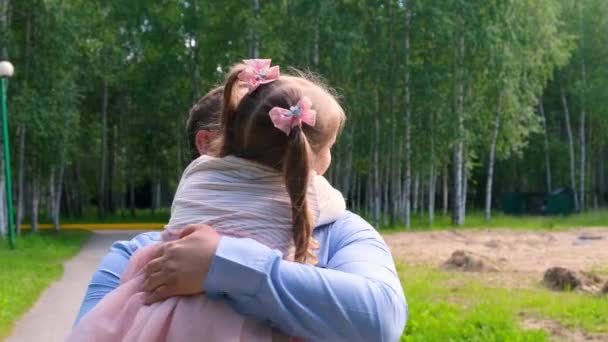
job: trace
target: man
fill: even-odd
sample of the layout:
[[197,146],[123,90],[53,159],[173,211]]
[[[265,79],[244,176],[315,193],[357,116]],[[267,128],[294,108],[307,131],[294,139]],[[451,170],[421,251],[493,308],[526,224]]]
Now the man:
[[[399,341],[407,318],[407,307],[400,282],[389,250],[380,236],[370,225],[357,215],[348,212],[334,223],[315,228],[313,233],[320,245],[317,266],[312,266],[283,260],[280,253],[252,240],[220,236],[211,227],[204,225],[192,226],[185,229],[181,239],[163,244],[156,258],[147,265],[145,291],[149,293],[147,303],[153,303],[172,296],[204,293],[211,298],[227,301],[236,311],[265,322],[291,336],[298,336],[313,341]],[[94,274],[84,299],[77,321],[107,294],[119,285],[120,277],[133,253],[139,248],[160,242],[160,232],[149,232],[137,236],[130,241],[115,242]],[[188,122],[188,131],[191,147],[200,154],[206,153],[208,144],[217,133],[217,123],[222,101],[222,90],[216,88],[200,100],[191,110]]]

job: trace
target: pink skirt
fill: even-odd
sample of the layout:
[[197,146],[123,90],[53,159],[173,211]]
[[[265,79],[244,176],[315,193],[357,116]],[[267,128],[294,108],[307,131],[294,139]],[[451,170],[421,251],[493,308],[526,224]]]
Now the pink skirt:
[[227,303],[210,299],[206,295],[183,296],[173,297],[148,306],[144,304],[146,295],[143,291],[144,277],[143,270],[160,244],[156,244],[142,249],[133,256],[121,280],[121,285],[110,293],[89,312],[83,318],[73,330],[67,341],[72,342],[115,342],[119,341],[136,342],[180,342],[184,341],[235,342],[268,342],[280,340],[289,341],[290,339],[275,333],[265,324],[237,313]]

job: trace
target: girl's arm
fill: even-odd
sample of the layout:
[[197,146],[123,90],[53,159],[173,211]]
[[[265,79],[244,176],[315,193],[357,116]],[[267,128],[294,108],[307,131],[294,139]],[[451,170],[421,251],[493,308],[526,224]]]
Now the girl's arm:
[[355,214],[347,213],[332,225],[316,229],[315,234],[321,245],[318,267],[284,261],[280,254],[252,240],[222,237],[204,286],[209,296],[226,299],[237,311],[264,321],[290,335],[317,341],[398,341],[404,328],[408,313],[403,291],[388,248],[377,232],[366,222]]

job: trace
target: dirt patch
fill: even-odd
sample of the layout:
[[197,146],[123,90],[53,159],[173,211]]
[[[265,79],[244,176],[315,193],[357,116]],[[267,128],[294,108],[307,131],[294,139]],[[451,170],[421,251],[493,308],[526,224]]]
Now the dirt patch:
[[543,330],[548,333],[553,341],[583,342],[596,341],[608,341],[608,335],[586,333],[579,330],[568,329],[557,322],[552,320],[529,317],[524,319],[521,323],[522,329],[533,330]]
[[488,273],[483,277],[493,278],[498,282],[505,281],[504,287],[521,287],[520,282],[512,282],[510,278],[520,278],[524,277],[534,279],[523,284],[538,284],[543,278],[544,271],[552,267],[562,267],[575,270],[589,270],[608,267],[608,228],[587,228],[556,232],[518,231],[505,229],[479,230],[457,230],[433,232],[408,232],[386,235],[385,239],[396,259],[409,264],[429,265],[440,267],[456,250],[463,250],[488,259],[502,272]]
[[442,268],[449,270],[456,270],[468,272],[496,272],[501,270],[491,262],[490,259],[482,255],[477,255],[473,253],[466,251],[460,250],[456,250],[450,257],[447,261],[442,264]]
[[549,288],[556,291],[565,291],[574,290],[596,295],[599,295],[603,293],[603,288],[605,281],[597,275],[588,272],[571,270],[561,267],[552,267],[546,271],[543,277],[543,284]]

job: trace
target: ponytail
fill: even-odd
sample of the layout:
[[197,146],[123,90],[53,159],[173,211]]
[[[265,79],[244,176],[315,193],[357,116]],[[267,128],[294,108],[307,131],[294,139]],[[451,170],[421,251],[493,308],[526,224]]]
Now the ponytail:
[[238,85],[239,82],[238,75],[247,67],[243,64],[237,64],[232,68],[225,81],[224,90],[222,111],[220,123],[220,129],[221,133],[219,138],[213,148],[220,157],[226,156],[232,148],[229,144],[234,141],[234,124],[236,117],[236,112],[241,96],[237,93],[239,92]]
[[310,176],[311,166],[309,158],[309,153],[310,147],[301,127],[295,127],[291,132],[289,136],[283,164],[283,170],[287,191],[289,195],[291,203],[293,228],[293,236],[295,248],[295,262],[316,264],[317,260],[316,256],[311,252],[311,248],[315,248],[318,245],[312,237],[313,224],[306,197]]

